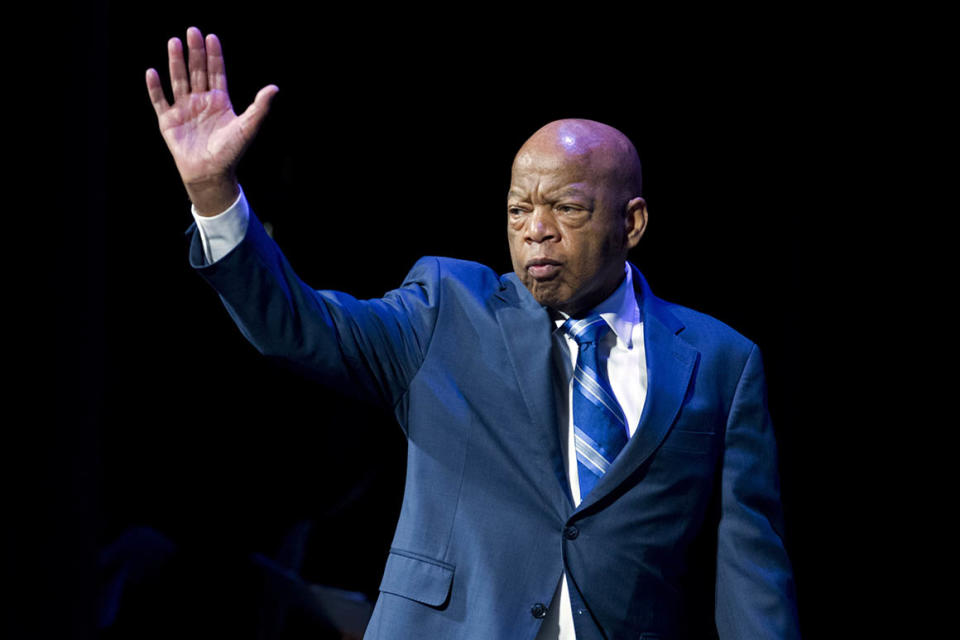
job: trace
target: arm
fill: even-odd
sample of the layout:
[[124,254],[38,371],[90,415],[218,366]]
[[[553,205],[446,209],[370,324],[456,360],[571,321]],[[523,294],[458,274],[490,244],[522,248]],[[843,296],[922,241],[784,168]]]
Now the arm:
[[156,70],[147,70],[146,84],[162,133],[198,216],[212,217],[228,209],[226,217],[241,213],[221,239],[226,242],[209,242],[222,228],[206,235],[213,227],[202,222],[204,233],[195,228],[190,261],[215,288],[243,334],[264,354],[285,360],[324,382],[361,398],[391,407],[397,402],[421,363],[433,326],[439,282],[437,261],[420,261],[402,287],[379,300],[362,302],[342,293],[314,291],[301,282],[241,197],[235,174],[236,166],[261,124],[277,88],[272,84],[260,90],[253,104],[239,116],[234,113],[227,91],[224,64],[219,40],[212,33],[205,38],[192,26],[187,32],[189,67],[185,64],[181,42],[174,37],[167,43],[174,104],[167,103]]
[[397,404],[423,361],[436,323],[440,294],[440,268],[437,259],[424,258],[418,261],[399,288],[376,300],[362,301],[342,292],[313,290],[299,279],[273,240],[268,236],[254,213],[250,210],[247,230],[242,242],[213,264],[207,263],[198,231],[192,230],[190,263],[215,289],[244,336],[264,355],[282,360],[322,383],[389,409]]
[[799,639],[792,569],[782,541],[783,521],[778,485],[776,445],[767,405],[762,362],[759,350],[754,345],[747,359],[736,389],[726,429],[721,492],[721,516],[718,533],[716,592],[716,622],[721,639]]

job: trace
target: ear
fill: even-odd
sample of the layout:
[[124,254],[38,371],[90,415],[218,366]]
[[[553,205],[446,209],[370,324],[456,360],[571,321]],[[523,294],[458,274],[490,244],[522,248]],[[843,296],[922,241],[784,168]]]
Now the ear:
[[635,247],[644,233],[647,225],[648,216],[648,212],[645,200],[641,197],[635,197],[628,202],[626,208],[625,224],[626,236],[626,244],[628,249]]

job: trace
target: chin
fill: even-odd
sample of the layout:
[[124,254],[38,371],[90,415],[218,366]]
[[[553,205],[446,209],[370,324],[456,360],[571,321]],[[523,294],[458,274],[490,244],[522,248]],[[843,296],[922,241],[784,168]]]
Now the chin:
[[564,295],[564,291],[558,291],[555,287],[543,286],[543,284],[549,285],[550,283],[534,283],[534,287],[528,287],[535,300],[539,303],[552,309],[567,312],[570,300],[570,295]]

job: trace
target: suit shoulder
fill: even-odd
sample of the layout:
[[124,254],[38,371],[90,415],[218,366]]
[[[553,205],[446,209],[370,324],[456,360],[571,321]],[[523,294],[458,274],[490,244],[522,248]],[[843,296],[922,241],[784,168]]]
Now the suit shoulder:
[[660,300],[678,320],[684,324],[684,330],[680,335],[689,341],[707,345],[711,345],[735,352],[747,354],[754,348],[755,344],[749,339],[732,327],[712,316],[685,306]]
[[462,289],[476,294],[492,291],[500,288],[500,278],[492,269],[482,264],[471,261],[445,257],[431,256],[426,256],[419,259],[409,273],[406,280],[421,281],[425,280],[436,286],[444,288]]
[[647,316],[659,320],[664,323],[669,331],[676,333],[682,339],[703,351],[728,355],[741,354],[745,357],[756,347],[753,342],[725,323],[707,314],[679,304],[665,300],[654,294],[642,273],[633,265],[633,270],[635,281],[634,286],[641,300]]

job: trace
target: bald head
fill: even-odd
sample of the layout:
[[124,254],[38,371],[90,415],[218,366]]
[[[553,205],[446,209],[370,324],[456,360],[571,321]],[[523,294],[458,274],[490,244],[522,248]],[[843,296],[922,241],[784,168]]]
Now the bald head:
[[524,143],[514,160],[508,197],[508,239],[515,273],[539,303],[574,316],[597,305],[613,292],[624,277],[627,252],[637,244],[646,226],[647,212],[641,193],[641,167],[636,149],[624,134],[610,126],[590,120],[568,119],[549,123],[540,129]]
[[599,179],[609,180],[631,197],[640,196],[642,192],[642,174],[640,161],[636,148],[627,136],[617,129],[600,122],[584,119],[563,119],[548,123],[533,134],[519,150],[514,161],[514,167],[528,165],[536,158],[551,157],[558,163],[575,163],[589,170],[592,175]]

